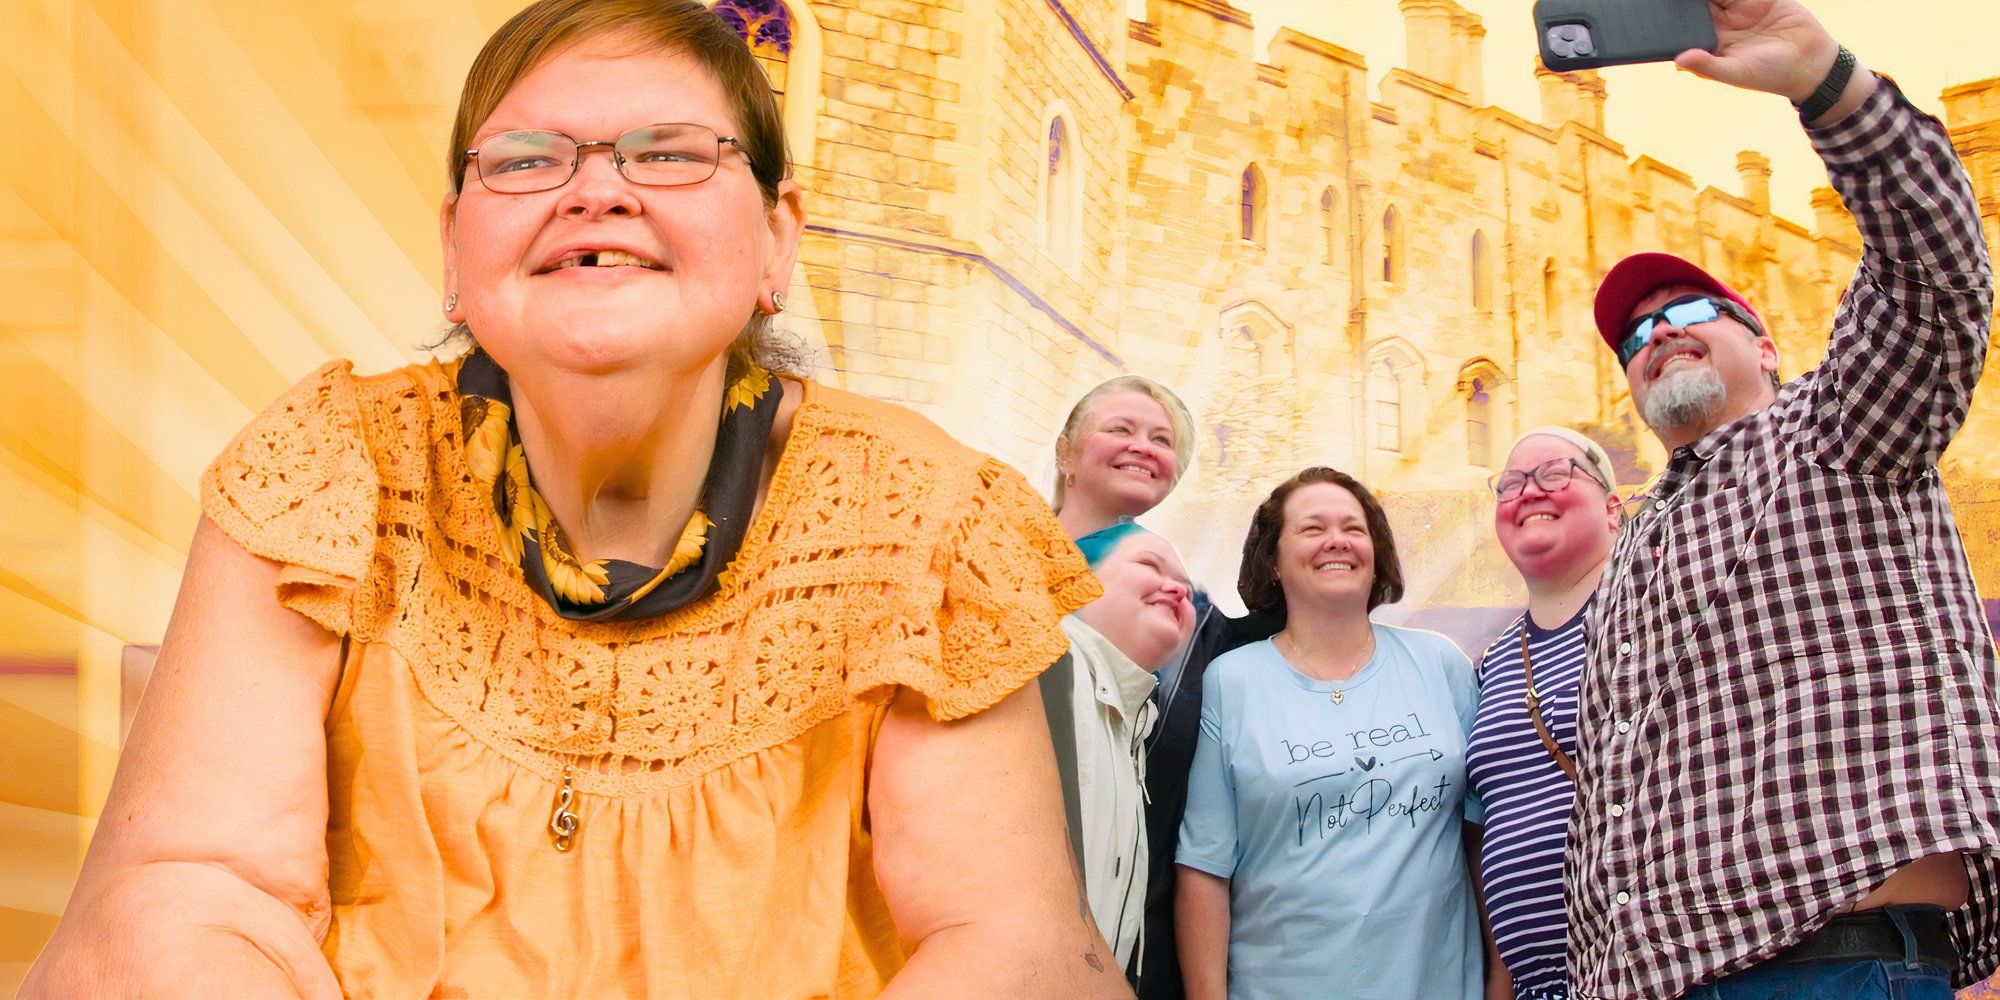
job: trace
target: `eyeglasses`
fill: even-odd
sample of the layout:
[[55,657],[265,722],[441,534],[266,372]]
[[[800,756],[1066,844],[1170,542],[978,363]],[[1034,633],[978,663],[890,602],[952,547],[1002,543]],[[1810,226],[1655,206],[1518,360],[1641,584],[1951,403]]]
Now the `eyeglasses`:
[[1540,464],[1525,472],[1518,470],[1506,470],[1488,481],[1497,500],[1504,502],[1519,496],[1531,478],[1544,493],[1556,493],[1568,488],[1576,472],[1580,471],[1590,480],[1609,490],[1609,486],[1581,462],[1574,458],[1557,458]]
[[464,155],[473,160],[480,182],[493,191],[503,193],[530,193],[562,187],[575,175],[584,154],[596,147],[608,149],[620,174],[633,183],[660,187],[683,186],[705,182],[717,172],[724,145],[732,146],[751,163],[746,147],[735,137],[723,137],[707,126],[690,123],[664,123],[645,126],[628,131],[615,140],[580,142],[562,133],[543,130],[508,131],[491,136],[478,148],[466,150]]
[[1626,328],[1626,335],[1616,348],[1616,355],[1622,366],[1628,366],[1633,358],[1649,344],[1657,324],[1662,321],[1678,329],[1713,321],[1724,315],[1731,317],[1761,336],[1761,328],[1742,308],[1727,300],[1703,295],[1688,295],[1675,299],[1657,310],[1633,320]]

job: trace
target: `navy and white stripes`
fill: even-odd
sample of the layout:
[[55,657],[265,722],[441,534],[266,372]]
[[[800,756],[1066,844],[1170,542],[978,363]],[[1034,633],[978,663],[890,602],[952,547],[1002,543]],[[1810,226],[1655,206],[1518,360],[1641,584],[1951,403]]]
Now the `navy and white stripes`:
[[1567,827],[1575,792],[1573,784],[1551,758],[1528,718],[1525,702],[1526,685],[1521,656],[1521,629],[1528,627],[1529,648],[1545,725],[1565,752],[1574,755],[1577,691],[1586,656],[1583,611],[1551,631],[1535,627],[1523,616],[1503,631],[1482,657],[1480,703],[1468,749],[1469,780],[1487,808],[1481,862],[1488,915],[1500,954],[1512,975],[1517,998],[1564,996],[1567,919],[1564,914],[1563,869]]

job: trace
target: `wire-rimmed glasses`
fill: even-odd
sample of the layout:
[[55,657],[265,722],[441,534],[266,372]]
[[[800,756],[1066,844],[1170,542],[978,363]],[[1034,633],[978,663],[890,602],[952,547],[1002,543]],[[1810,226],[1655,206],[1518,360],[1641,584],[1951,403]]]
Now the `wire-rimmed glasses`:
[[721,136],[708,126],[692,123],[661,123],[634,128],[611,141],[578,141],[563,133],[546,130],[520,130],[490,135],[478,148],[464,151],[481,183],[492,191],[503,193],[532,193],[561,187],[575,175],[584,154],[597,147],[610,151],[619,173],[633,183],[664,188],[702,183],[717,173],[724,146],[732,146],[751,163],[748,151],[737,138]]
[[1540,464],[1527,471],[1509,469],[1493,477],[1489,482],[1497,501],[1504,502],[1519,496],[1531,478],[1544,493],[1557,493],[1567,488],[1578,470],[1592,481],[1609,490],[1593,471],[1575,458],[1556,458]]

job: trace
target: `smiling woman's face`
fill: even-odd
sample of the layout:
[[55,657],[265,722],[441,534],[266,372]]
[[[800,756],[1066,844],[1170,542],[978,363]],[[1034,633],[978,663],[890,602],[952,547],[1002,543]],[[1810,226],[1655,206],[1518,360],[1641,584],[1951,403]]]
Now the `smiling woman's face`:
[[1103,586],[1103,595],[1075,613],[1144,670],[1155,671],[1190,637],[1195,623],[1188,575],[1174,550],[1164,539],[1146,532],[1135,532],[1119,543],[1094,571]]
[[[1519,494],[1495,505],[1495,536],[1510,561],[1528,579],[1570,579],[1605,560],[1619,527],[1617,500],[1585,469],[1572,467],[1569,484],[1551,494],[1530,477]],[[1588,467],[1583,454],[1569,442],[1549,435],[1533,434],[1521,440],[1507,459],[1506,470],[1526,474],[1546,463],[1574,460]]]
[[[574,176],[560,188],[524,194],[497,193],[485,187],[469,162],[456,203],[447,203],[443,226],[446,290],[459,296],[449,318],[467,323],[481,346],[510,372],[545,366],[586,375],[644,368],[667,374],[690,374],[717,364],[772,289],[782,289],[790,272],[797,231],[781,218],[786,196],[796,201],[790,180],[781,189],[780,212],[766,208],[744,153],[725,145],[714,177],[678,188],[640,185],[624,179],[604,146],[587,150]],[[547,59],[519,80],[476,131],[470,149],[499,132],[532,129],[561,132],[581,142],[608,141],[644,125],[679,121],[704,125],[722,136],[736,135],[739,126],[717,81],[699,62],[677,52],[645,51],[618,35],[584,41]],[[564,260],[594,253],[597,266],[555,266]]]
[[1075,478],[1067,492],[1092,497],[1099,506],[1118,515],[1136,517],[1156,507],[1173,489],[1178,473],[1173,424],[1162,404],[1139,390],[1108,393],[1092,402],[1075,442],[1058,442],[1060,471]]

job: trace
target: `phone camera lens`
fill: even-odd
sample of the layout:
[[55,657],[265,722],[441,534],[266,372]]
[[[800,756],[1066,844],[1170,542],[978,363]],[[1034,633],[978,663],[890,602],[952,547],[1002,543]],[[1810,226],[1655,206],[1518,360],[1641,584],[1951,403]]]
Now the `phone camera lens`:
[[1585,57],[1594,54],[1594,45],[1588,28],[1580,24],[1564,24],[1550,27],[1548,34],[1549,49],[1555,55],[1562,58]]

